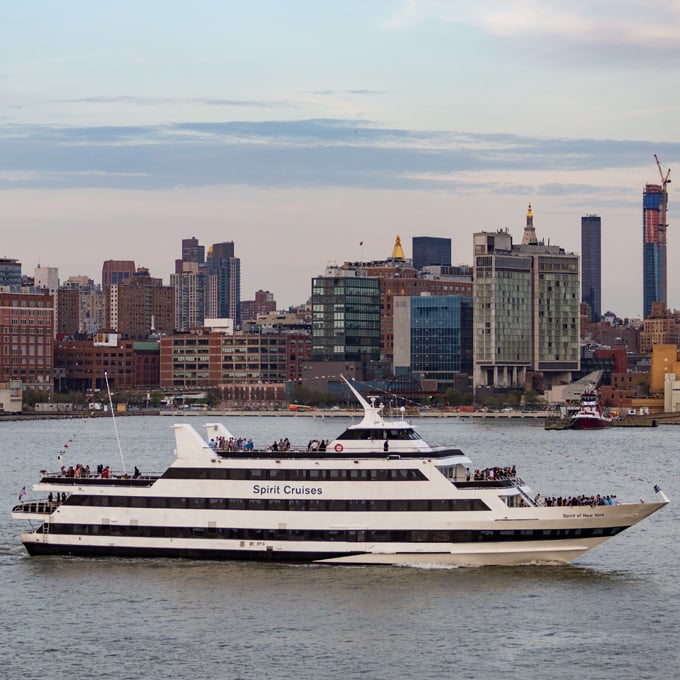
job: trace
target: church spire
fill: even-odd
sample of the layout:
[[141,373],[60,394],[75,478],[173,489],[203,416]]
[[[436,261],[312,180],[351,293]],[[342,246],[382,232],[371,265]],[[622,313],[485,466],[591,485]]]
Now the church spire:
[[533,216],[531,204],[529,204],[528,209],[526,220],[526,224],[522,241],[522,245],[537,245],[538,243],[535,230],[533,223]]
[[401,235],[397,234],[394,246],[392,251],[391,260],[400,261],[404,261],[405,259],[403,249],[401,243],[400,236]]

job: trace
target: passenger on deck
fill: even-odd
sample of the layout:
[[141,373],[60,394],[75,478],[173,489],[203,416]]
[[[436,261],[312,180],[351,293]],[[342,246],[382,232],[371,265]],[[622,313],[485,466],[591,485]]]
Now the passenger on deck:
[[137,466],[134,467],[134,471],[133,478],[135,479],[139,478],[141,474],[140,471]]

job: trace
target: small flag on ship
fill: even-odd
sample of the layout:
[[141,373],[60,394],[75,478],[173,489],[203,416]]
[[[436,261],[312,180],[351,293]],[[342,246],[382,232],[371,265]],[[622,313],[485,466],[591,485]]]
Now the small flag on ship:
[[26,488],[24,485],[18,495],[18,500],[21,501],[22,499],[26,494],[27,493]]
[[659,493],[661,489],[659,485],[657,484],[655,484],[653,488],[655,493]]

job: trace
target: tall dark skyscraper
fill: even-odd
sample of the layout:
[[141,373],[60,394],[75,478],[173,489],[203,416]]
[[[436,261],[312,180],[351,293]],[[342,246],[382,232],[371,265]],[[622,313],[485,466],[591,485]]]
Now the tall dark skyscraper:
[[587,215],[581,218],[581,264],[582,268],[581,281],[581,301],[588,303],[590,307],[591,321],[599,321],[602,315],[601,302],[601,218],[596,215]]
[[189,262],[195,263],[202,265],[205,261],[205,247],[201,245],[196,237],[192,237],[187,239],[182,239],[182,255],[181,259],[175,261],[175,274],[181,274],[184,270],[184,263]]
[[433,237],[413,237],[412,241],[413,255],[413,267],[418,270],[429,265],[438,265],[451,266],[451,239],[447,238]]
[[235,256],[234,241],[214,244],[209,248],[206,263],[208,276],[209,296],[208,304],[209,318],[229,318],[234,319],[236,325],[240,323],[240,259]]
[[665,281],[666,247],[664,218],[667,204],[667,195],[662,185],[646,184],[643,194],[643,310],[644,318],[648,317],[651,312],[652,302],[666,302]]

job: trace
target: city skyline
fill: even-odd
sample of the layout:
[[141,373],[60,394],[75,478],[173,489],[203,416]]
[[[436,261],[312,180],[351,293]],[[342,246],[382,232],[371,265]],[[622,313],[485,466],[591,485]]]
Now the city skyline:
[[[265,0],[246,4],[205,2],[199,12],[175,2],[98,6],[76,0],[61,6],[10,6],[4,19],[7,57],[0,69],[0,199],[5,217],[0,256],[19,259],[28,274],[37,266],[58,266],[61,280],[77,274],[97,279],[104,259],[131,259],[168,283],[181,239],[195,235],[204,244],[235,241],[242,264],[242,298],[251,299],[257,289],[271,290],[282,308],[307,301],[312,281],[331,262],[384,259],[399,232],[409,258],[412,236],[452,238],[452,264],[471,264],[473,232],[509,228],[515,240],[521,238],[527,204],[532,204],[538,238],[580,254],[580,219],[588,213],[602,217],[602,309],[626,317],[642,316],[643,262],[641,193],[645,184],[659,182],[653,153],[671,169],[680,155],[680,138],[676,126],[680,11],[674,2],[658,2],[653,13],[636,1],[591,3],[479,2],[473,5],[432,1],[281,5]],[[668,306],[680,308],[680,272],[671,184],[668,223]]]

